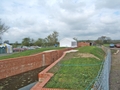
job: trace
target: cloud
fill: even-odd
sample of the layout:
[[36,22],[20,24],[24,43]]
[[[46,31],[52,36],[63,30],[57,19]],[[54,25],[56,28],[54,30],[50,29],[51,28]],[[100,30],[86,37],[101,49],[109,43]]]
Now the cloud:
[[120,0],[97,0],[96,3],[96,7],[99,8],[103,8],[116,9],[120,9]]
[[120,1],[118,0],[113,0],[115,1],[109,0],[103,0],[101,1],[95,0],[48,0],[3,0],[0,4],[0,17],[5,24],[9,26],[10,26],[10,28],[7,32],[3,34],[3,40],[8,40],[11,42],[17,42],[15,41],[21,42],[23,38],[28,37],[30,37],[36,40],[36,39],[40,38],[44,38],[46,37],[54,31],[60,32],[59,33],[59,40],[65,37],[69,37],[71,38],[76,37],[81,40],[84,39],[89,40],[87,39],[92,39],[96,40],[99,37],[105,35],[110,37],[114,39],[119,39],[120,21],[120,5],[119,7]]

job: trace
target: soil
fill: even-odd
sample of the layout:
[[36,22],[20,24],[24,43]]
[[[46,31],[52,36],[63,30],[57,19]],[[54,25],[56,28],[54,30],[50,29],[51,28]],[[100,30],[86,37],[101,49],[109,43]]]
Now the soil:
[[72,58],[80,57],[87,58],[95,58],[99,60],[100,60],[100,59],[92,54],[88,53],[84,53],[74,52],[70,52],[72,53],[67,53],[67,55],[61,60],[68,60]]
[[100,59],[92,54],[86,53],[79,53],[78,56],[80,57],[91,58],[95,58],[99,60],[100,60]]
[[[120,90],[120,52],[119,52],[116,54],[112,53],[112,59],[111,66],[110,79],[110,90]],[[111,50],[113,51],[111,52],[114,52],[114,50],[120,50],[120,48],[115,48]]]

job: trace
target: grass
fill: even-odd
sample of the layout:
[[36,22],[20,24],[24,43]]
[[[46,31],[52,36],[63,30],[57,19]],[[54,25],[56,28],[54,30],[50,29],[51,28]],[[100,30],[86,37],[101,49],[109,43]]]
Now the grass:
[[82,47],[78,49],[80,53],[89,53],[94,55],[100,59],[101,59],[105,58],[103,56],[105,55],[104,51],[100,48],[93,46],[85,46],[87,47]]
[[60,47],[55,48],[51,47],[53,48],[43,48],[31,50],[27,50],[22,52],[19,52],[7,55],[3,56],[0,56],[0,60],[6,59],[19,57],[23,56],[27,56],[39,53],[45,51],[50,50],[54,50],[63,49]]
[[111,45],[109,44],[105,44],[102,46],[108,47]]
[[[99,70],[105,54],[102,50],[102,49],[92,46],[86,46],[88,47],[83,47],[79,48],[77,53],[72,53],[68,54],[56,65],[48,72],[54,73],[54,75],[51,79],[46,85],[45,87],[50,88],[57,88],[77,90],[85,90],[85,89],[92,81],[97,75]],[[85,58],[78,56],[78,53],[89,53],[94,55],[96,56],[101,60],[97,60],[96,58]]]

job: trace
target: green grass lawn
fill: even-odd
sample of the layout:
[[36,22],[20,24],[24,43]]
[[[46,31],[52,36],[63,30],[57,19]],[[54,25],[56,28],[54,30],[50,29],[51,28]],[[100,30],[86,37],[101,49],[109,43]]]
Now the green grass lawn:
[[[88,46],[86,47],[82,47],[77,50],[80,50],[76,53],[72,53],[68,54],[56,65],[48,72],[54,73],[54,75],[51,79],[45,86],[45,87],[50,88],[57,88],[77,90],[85,90],[86,87],[94,80],[97,75],[101,65],[102,65],[103,60],[105,53],[101,50],[103,49],[92,46]],[[97,59],[92,57],[86,58],[84,58],[77,55],[80,53],[89,53],[94,55],[98,57],[100,60]]]
[[31,50],[27,50],[22,52],[19,52],[7,55],[3,56],[0,56],[0,60],[11,58],[14,58],[23,56],[27,56],[39,53],[45,51],[50,50],[54,50],[63,49],[61,47],[57,47],[53,48],[54,47],[50,48],[43,48]]

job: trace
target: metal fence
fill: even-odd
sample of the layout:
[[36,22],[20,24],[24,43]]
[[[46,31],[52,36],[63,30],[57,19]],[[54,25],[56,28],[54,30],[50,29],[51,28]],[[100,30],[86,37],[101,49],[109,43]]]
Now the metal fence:
[[109,76],[111,68],[111,52],[108,48],[107,53],[107,55],[104,62],[103,61],[103,65],[102,65],[98,75],[95,80],[95,82],[93,86],[93,90],[109,90]]

